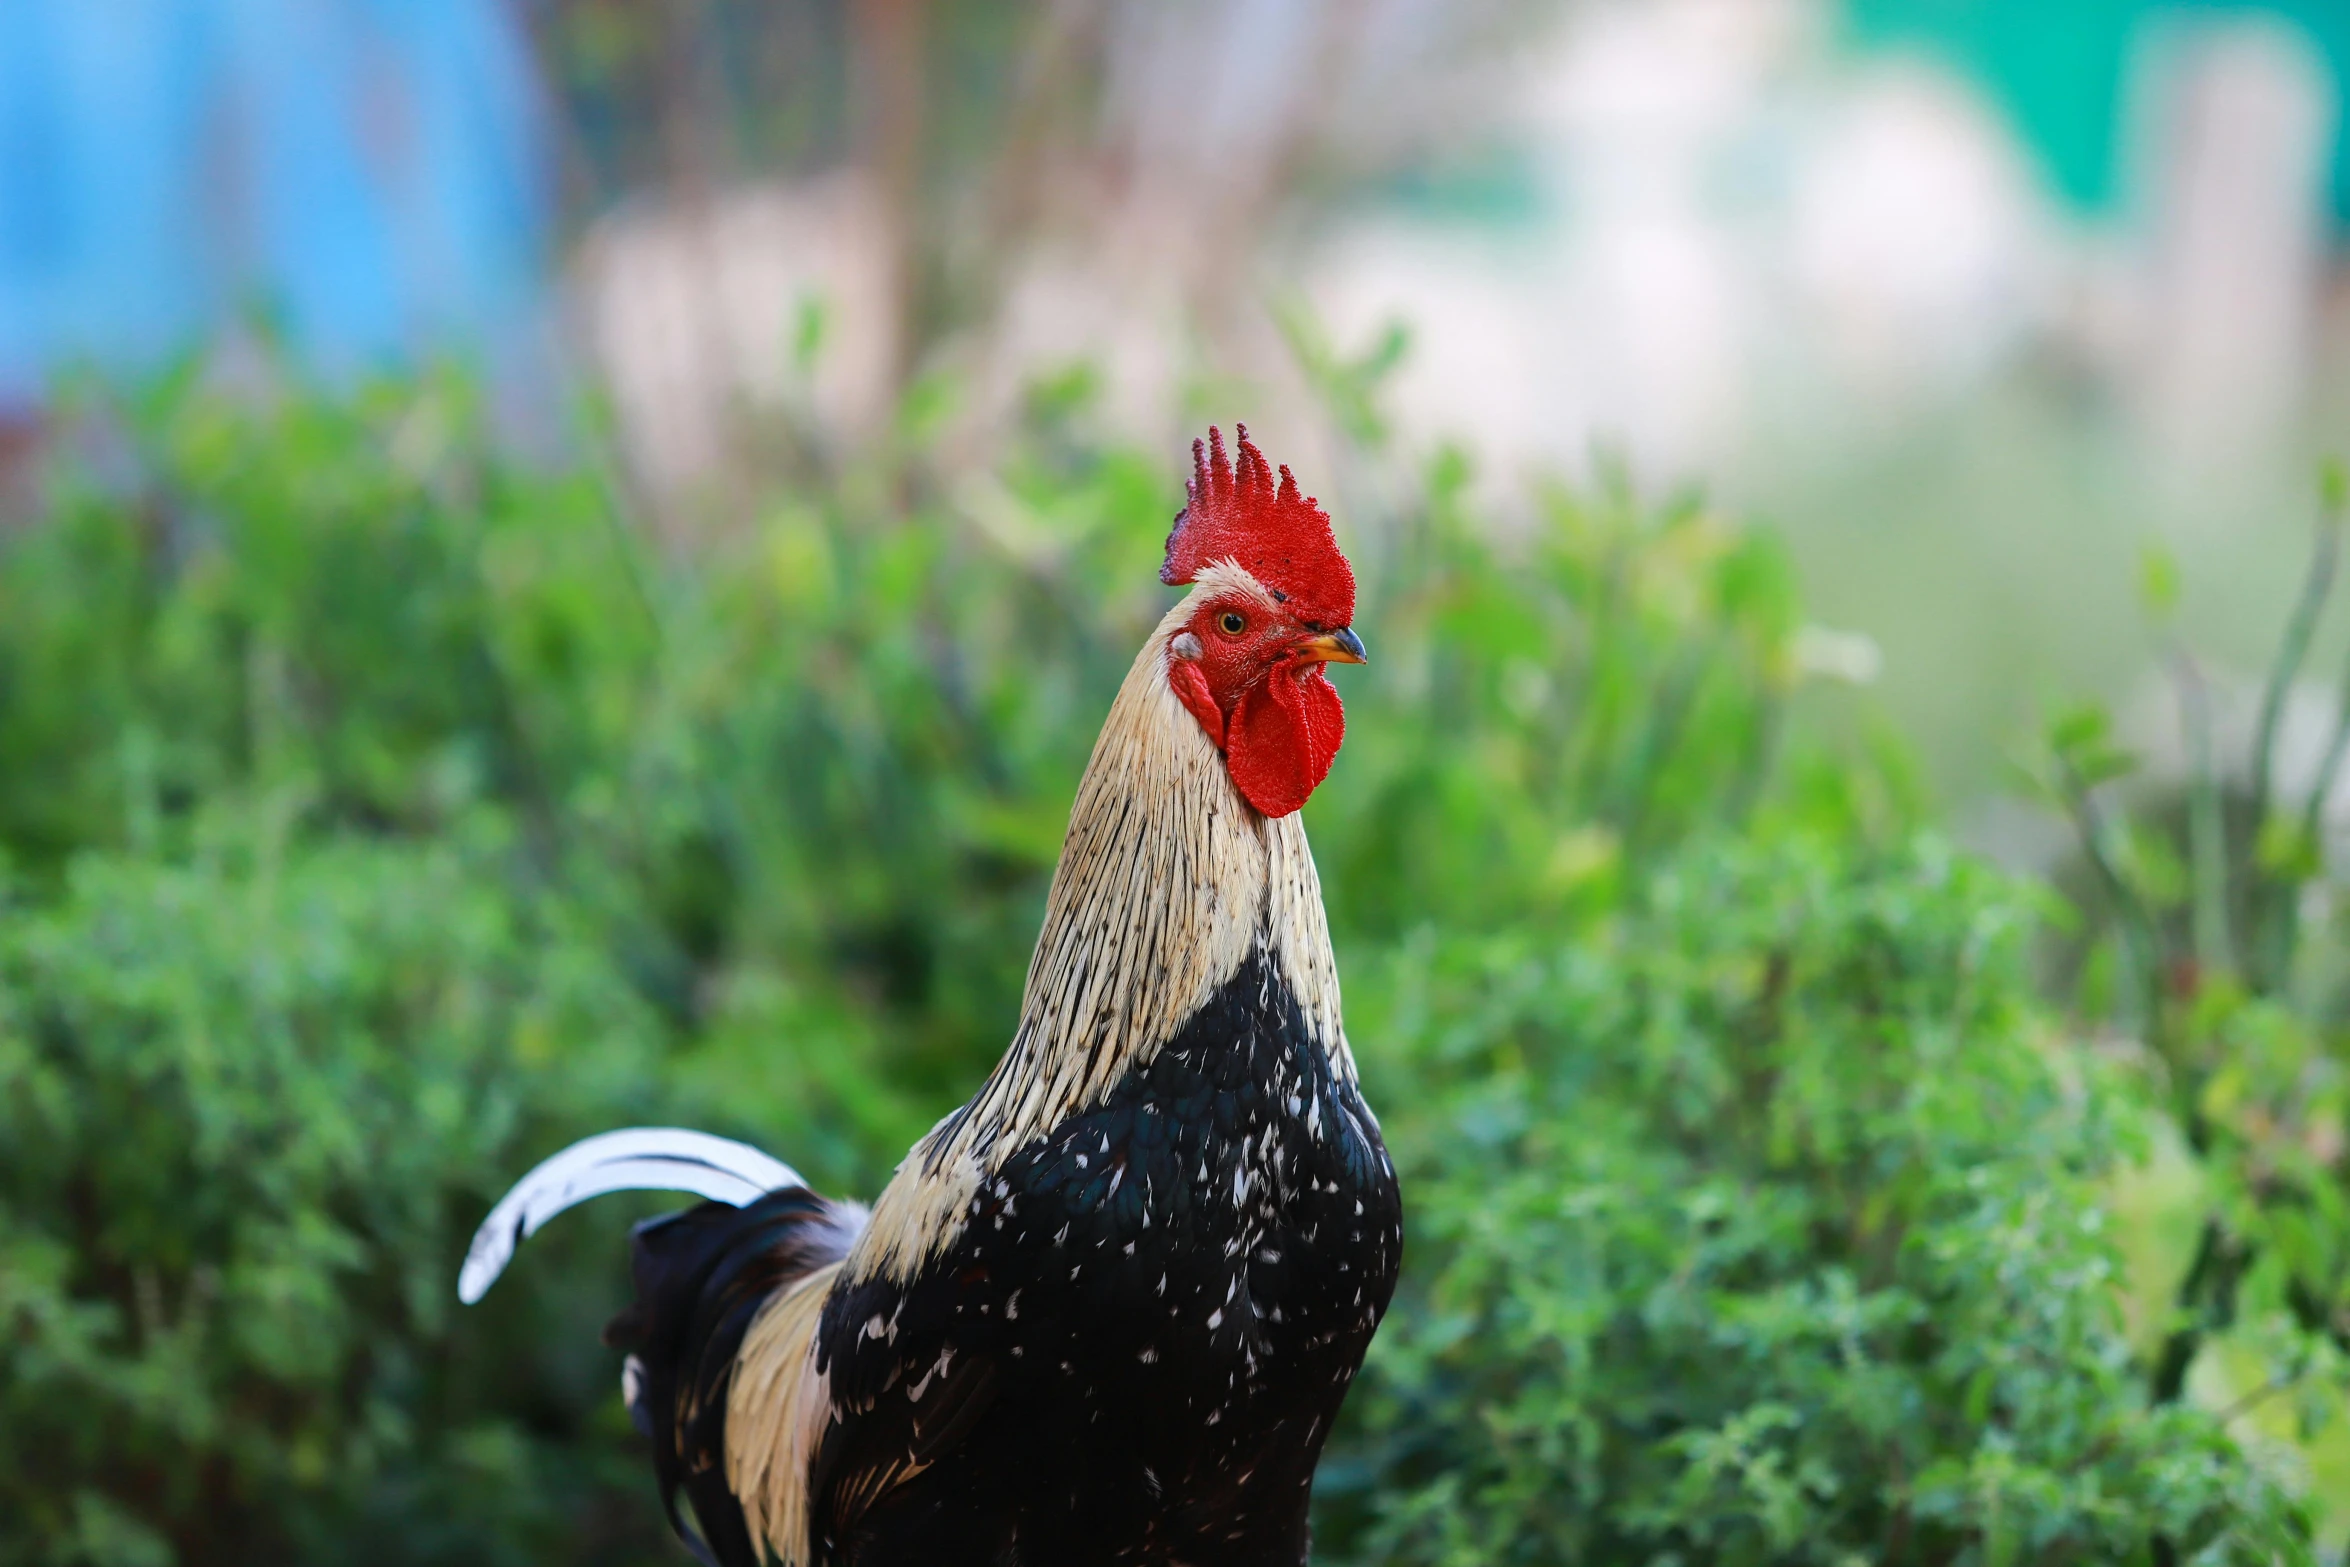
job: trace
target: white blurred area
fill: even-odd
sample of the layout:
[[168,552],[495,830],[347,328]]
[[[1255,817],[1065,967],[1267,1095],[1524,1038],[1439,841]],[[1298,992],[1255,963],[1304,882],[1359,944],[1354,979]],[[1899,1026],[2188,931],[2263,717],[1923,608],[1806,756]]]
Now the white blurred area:
[[1671,476],[1736,474],[1755,441],[1809,428],[1824,442],[1850,440],[1852,428],[1926,414],[2029,354],[2043,354],[2119,393],[2140,423],[2147,451],[2186,477],[2273,457],[2307,421],[2327,284],[2323,188],[2336,106],[2308,42],[2269,18],[2180,20],[2140,52],[2132,200],[2096,222],[2060,210],[2016,136],[1970,83],[1924,59],[1842,57],[1830,47],[1828,9],[1804,0],[1670,0],[1586,9],[1521,74],[1520,111],[1548,207],[1534,233],[1486,237],[1377,214],[1333,236],[1313,262],[1316,295],[1342,338],[1392,316],[1415,325],[1417,351],[1398,388],[1411,425],[1455,430],[1492,456],[1571,466],[1597,442],[1623,449],[1643,471]]
[[2119,345],[2122,366],[2142,372],[2143,412],[2156,447],[2209,467],[2265,456],[2264,438],[2299,421],[2319,356],[2326,236],[2319,200],[2338,113],[2325,72],[2304,39],[2277,22],[2247,18],[2228,26],[2179,30],[2148,52],[2149,122],[2143,130],[2153,188],[2133,328]]
[[[1653,478],[1734,481],[1759,449],[1803,432],[1825,444],[1928,413],[2029,358],[2110,392],[2156,464],[2185,481],[2267,459],[2304,433],[2327,352],[2324,183],[2337,105],[2310,44],[2282,21],[2205,14],[2152,29],[2132,66],[2129,199],[2094,219],[2062,210],[2018,138],[1975,85],[1923,56],[1854,53],[1837,45],[1835,12],[1820,0],[1596,0],[1568,8],[1538,41],[1478,59],[1479,10],[1438,0],[1231,0],[1181,9],[1132,2],[1083,10],[1108,31],[1101,122],[1082,146],[1043,163],[1032,224],[1008,250],[988,309],[932,350],[978,388],[973,418],[1000,416],[1029,376],[1088,358],[1104,371],[1109,418],[1154,444],[1181,434],[1201,383],[1243,387],[1252,412],[1312,443],[1302,384],[1272,312],[1301,298],[1343,347],[1403,321],[1414,345],[1391,390],[1398,426],[1417,440],[1462,439],[1504,480],[1529,467],[1574,470],[1607,447]],[[896,317],[902,254],[871,175],[849,168],[800,185],[769,184],[606,219],[578,251],[572,289],[585,339],[610,382],[634,464],[654,491],[675,492],[724,462],[731,411],[800,402],[822,429],[853,438],[886,416],[906,340]],[[1281,186],[1310,145],[1406,144],[1432,126],[1494,149],[1524,174],[1502,213],[1370,198],[1285,221]],[[808,301],[820,302],[828,325],[813,374],[795,373],[791,342]]]
[[899,345],[889,218],[870,180],[845,171],[798,185],[765,184],[616,212],[593,227],[573,259],[571,285],[579,334],[609,389],[619,430],[641,483],[658,495],[675,495],[725,468],[747,421],[788,409],[842,436],[868,433],[888,412]]
[[[1374,165],[1483,120],[1493,37],[1525,12],[1519,0],[1042,0],[1001,163],[948,203],[948,265],[988,280],[986,309],[915,353],[904,320],[908,221],[879,160],[855,161],[803,182],[769,180],[618,211],[592,227],[568,272],[575,335],[608,385],[634,471],[656,497],[684,496],[723,471],[736,433],[762,416],[790,412],[837,445],[853,444],[885,421],[905,373],[947,367],[972,391],[965,437],[981,441],[1036,378],[1085,361],[1100,370],[1105,417],[1115,431],[1156,444],[1189,437],[1188,391],[1210,381],[1245,387],[1239,417],[1302,410],[1303,389],[1271,307],[1298,292],[1300,259],[1282,248],[1299,161],[1334,143],[1349,163]],[[1026,101],[1055,97],[1056,78],[1100,76],[1088,123],[1054,127]],[[791,340],[809,306],[827,322],[813,375],[796,365]],[[867,0],[863,13],[903,11],[903,0]]]

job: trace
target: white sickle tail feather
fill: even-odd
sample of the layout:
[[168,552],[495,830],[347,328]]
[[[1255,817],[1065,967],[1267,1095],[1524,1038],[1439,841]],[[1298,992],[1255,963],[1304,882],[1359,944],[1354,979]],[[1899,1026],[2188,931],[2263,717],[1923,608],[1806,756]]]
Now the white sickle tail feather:
[[[547,1159],[516,1184],[477,1230],[459,1279],[459,1297],[469,1304],[481,1299],[525,1239],[558,1213],[596,1195],[623,1190],[681,1191],[709,1199],[695,1207],[643,1221],[631,1232],[635,1300],[605,1328],[605,1343],[626,1353],[622,1396],[636,1425],[652,1441],[656,1479],[665,1510],[679,1537],[710,1567],[757,1562],[759,1549],[727,1481],[729,1385],[743,1338],[766,1304],[830,1279],[869,1219],[864,1206],[820,1197],[790,1167],[751,1147],[711,1135],[673,1128],[637,1128],[590,1137]],[[680,1513],[680,1492],[693,1509],[691,1526]]]
[[520,1244],[554,1216],[592,1197],[624,1190],[683,1191],[739,1208],[778,1188],[805,1186],[803,1179],[788,1166],[751,1146],[708,1134],[677,1128],[632,1128],[589,1137],[544,1160],[514,1185],[477,1228],[458,1279],[458,1297],[464,1305],[478,1302],[504,1270]]

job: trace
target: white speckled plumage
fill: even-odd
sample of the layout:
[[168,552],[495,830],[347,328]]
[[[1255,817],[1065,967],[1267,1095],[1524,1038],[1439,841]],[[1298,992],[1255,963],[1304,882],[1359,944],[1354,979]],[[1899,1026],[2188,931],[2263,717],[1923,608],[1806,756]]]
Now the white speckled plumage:
[[1144,1062],[1233,974],[1258,940],[1274,952],[1313,1029],[1350,1083],[1354,1070],[1341,1023],[1338,985],[1316,869],[1298,816],[1265,819],[1238,794],[1218,750],[1174,695],[1166,675],[1170,646],[1200,596],[1247,594],[1272,609],[1271,595],[1238,567],[1220,563],[1201,571],[1195,591],[1168,612],[1137,656],[1116,698],[1079,787],[1011,1046],[978,1095],[916,1144],[874,1207],[874,1219],[849,1260],[850,1278],[883,1272],[902,1281],[952,1240],[975,1192],[1006,1155],[1105,1095],[1126,1071]]

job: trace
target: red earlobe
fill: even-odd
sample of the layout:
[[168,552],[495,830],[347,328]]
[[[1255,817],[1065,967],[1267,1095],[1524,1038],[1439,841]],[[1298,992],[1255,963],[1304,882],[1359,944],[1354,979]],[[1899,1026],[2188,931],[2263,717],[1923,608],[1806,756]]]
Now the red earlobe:
[[1266,817],[1280,817],[1298,810],[1326,777],[1344,737],[1343,706],[1319,664],[1299,676],[1279,668],[1243,695],[1231,718],[1226,749],[1230,775],[1243,796]]
[[1170,659],[1169,682],[1176,696],[1195,717],[1220,752],[1226,750],[1226,722],[1210,691],[1205,675],[1197,664],[1187,659]]

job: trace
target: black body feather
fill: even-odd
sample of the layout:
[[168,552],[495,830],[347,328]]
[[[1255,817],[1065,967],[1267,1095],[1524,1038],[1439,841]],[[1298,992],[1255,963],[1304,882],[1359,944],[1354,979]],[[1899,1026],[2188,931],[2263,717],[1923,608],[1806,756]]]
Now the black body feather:
[[816,1341],[836,1413],[808,1475],[814,1559],[841,1567],[1295,1566],[1306,1558],[1308,1491],[1319,1451],[1391,1294],[1400,1256],[1400,1196],[1374,1122],[1260,949],[1148,1063],[1130,1071],[1107,1098],[1008,1159],[977,1196],[957,1237],[906,1286],[880,1275],[834,1290]]

